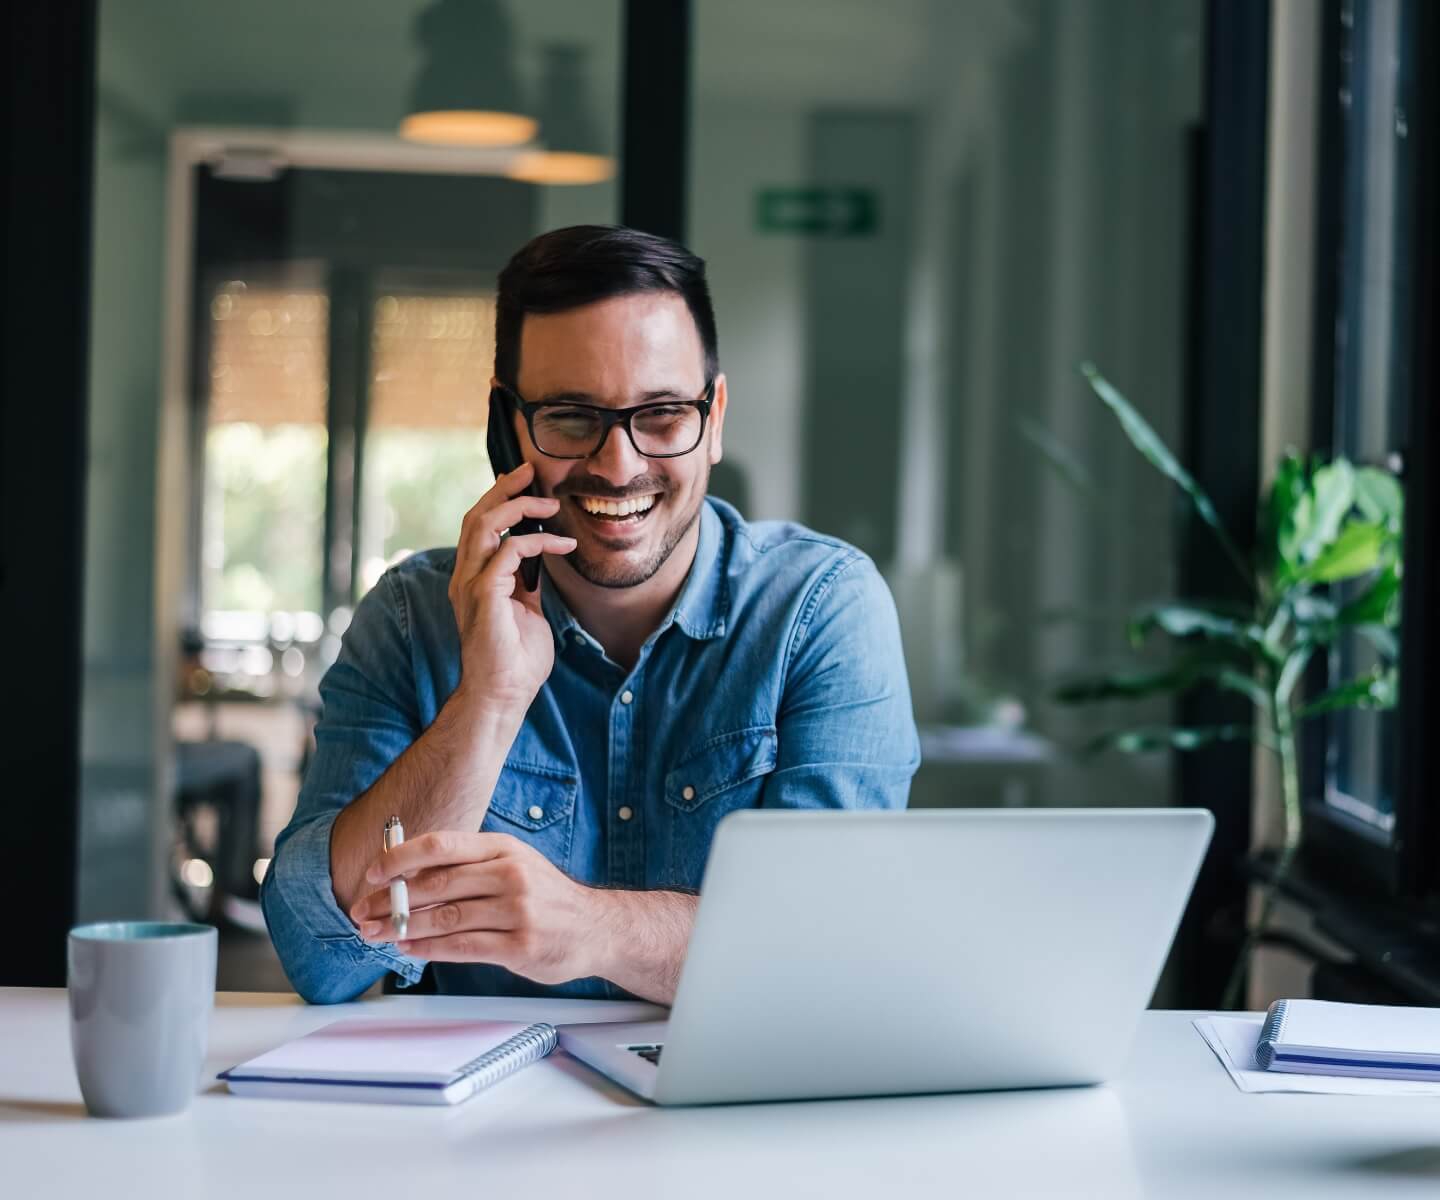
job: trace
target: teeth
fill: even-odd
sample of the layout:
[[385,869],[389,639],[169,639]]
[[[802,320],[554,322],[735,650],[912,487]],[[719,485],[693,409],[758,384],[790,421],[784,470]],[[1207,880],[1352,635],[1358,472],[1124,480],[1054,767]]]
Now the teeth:
[[651,495],[642,497],[620,501],[603,500],[590,497],[577,497],[577,501],[584,510],[590,513],[614,516],[624,516],[639,512],[646,512],[654,505],[656,496]]

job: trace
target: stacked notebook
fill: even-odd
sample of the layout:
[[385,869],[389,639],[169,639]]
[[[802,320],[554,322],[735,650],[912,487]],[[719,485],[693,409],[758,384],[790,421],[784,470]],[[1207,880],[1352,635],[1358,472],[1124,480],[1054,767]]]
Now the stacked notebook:
[[248,1096],[452,1106],[550,1053],[557,1043],[557,1032],[552,1025],[483,1021],[349,1019],[336,1022],[219,1074],[232,1093]]
[[1308,1000],[1280,1000],[1271,1005],[1262,1028],[1254,1056],[1260,1070],[1334,1076],[1440,1081],[1440,1009],[1351,1004]]

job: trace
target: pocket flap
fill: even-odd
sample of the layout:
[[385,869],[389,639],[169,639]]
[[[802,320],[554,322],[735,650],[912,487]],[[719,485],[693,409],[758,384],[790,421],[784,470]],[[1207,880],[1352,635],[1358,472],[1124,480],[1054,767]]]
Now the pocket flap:
[[578,780],[562,770],[531,763],[519,763],[507,760],[496,783],[490,804],[490,812],[528,831],[540,831],[569,816],[573,809],[578,788]]
[[665,780],[665,800],[680,811],[693,811],[714,795],[774,769],[777,759],[777,734],[773,725],[744,729],[710,738],[668,773]]

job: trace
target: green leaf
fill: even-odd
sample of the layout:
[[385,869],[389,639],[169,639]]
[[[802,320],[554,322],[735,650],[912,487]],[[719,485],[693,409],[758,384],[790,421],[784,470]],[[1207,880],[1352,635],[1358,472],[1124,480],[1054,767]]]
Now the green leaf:
[[[1286,614],[1290,619],[1285,631],[1293,631],[1290,645],[1324,646],[1332,643],[1339,631],[1337,605],[1326,596],[1313,594],[1302,589],[1310,585],[1298,584],[1293,586],[1277,609],[1277,615]],[[1286,652],[1284,641],[1272,639],[1269,643],[1276,659],[1282,661]]]
[[1398,702],[1398,672],[1393,666],[1388,668],[1376,668],[1365,675],[1327,690],[1301,709],[1297,715],[1302,719],[1328,712],[1349,708],[1381,710],[1394,708]]
[[1264,631],[1252,623],[1195,605],[1173,603],[1154,606],[1138,614],[1130,621],[1128,630],[1131,643],[1139,646],[1152,629],[1159,628],[1176,639],[1198,636],[1232,645],[1248,656],[1263,648]]
[[1296,624],[1301,627],[1332,622],[1337,619],[1338,611],[1334,602],[1327,597],[1307,592],[1297,592],[1286,600],[1290,611]]
[[1061,477],[1078,492],[1090,499],[1094,499],[1099,493],[1095,483],[1087,468],[1069,448],[1047,429],[1027,417],[1019,417],[1016,422],[1017,431],[1040,452]]
[[1270,708],[1271,698],[1262,685],[1252,676],[1231,668],[1222,668],[1215,673],[1213,680],[1218,687],[1246,695],[1254,704],[1264,712],[1268,712]]
[[1355,472],[1355,503],[1367,520],[1383,526],[1390,532],[1397,535],[1401,532],[1403,520],[1403,489],[1398,479],[1391,472],[1375,467],[1362,467]]
[[1351,521],[1342,529],[1337,537],[1312,561],[1302,568],[1298,578],[1308,582],[1328,583],[1355,577],[1374,569],[1379,565],[1382,548],[1388,539],[1383,527],[1364,521]]
[[1053,696],[1059,703],[1078,704],[1112,700],[1131,700],[1166,691],[1182,690],[1194,681],[1194,673],[1184,666],[1177,666],[1151,672],[1117,673],[1069,681],[1057,688]]
[[1292,573],[1300,564],[1298,555],[1300,536],[1296,520],[1303,520],[1308,526],[1311,503],[1304,460],[1292,450],[1286,453],[1279,466],[1272,486],[1267,507],[1268,524],[1265,539],[1274,554],[1274,570],[1277,575]]
[[1087,744],[1085,752],[1094,755],[1111,749],[1127,753],[1143,753],[1169,749],[1188,751],[1216,743],[1253,740],[1257,732],[1251,725],[1228,725],[1201,727],[1146,727],[1106,734]]
[[1225,661],[1191,657],[1162,669],[1147,672],[1117,673],[1071,681],[1056,689],[1055,699],[1061,703],[1076,704],[1117,700],[1135,700],[1158,693],[1183,691],[1206,682],[1221,689],[1242,693],[1263,709],[1268,709],[1269,697],[1264,688],[1250,676]]
[[1091,388],[1116,417],[1129,440],[1146,459],[1184,491],[1202,520],[1212,528],[1228,556],[1247,584],[1253,588],[1254,580],[1246,561],[1222,524],[1211,500],[1140,413],[1106,380],[1092,363],[1085,362],[1080,368]]
[[1392,662],[1400,657],[1400,639],[1396,637],[1394,629],[1388,629],[1383,625],[1356,625],[1354,630],[1377,650]]
[[1400,599],[1402,582],[1397,568],[1393,563],[1383,568],[1369,589],[1339,610],[1335,618],[1341,625],[1355,625],[1375,623],[1393,628],[1399,624]]
[[1311,492],[1314,499],[1308,527],[1300,531],[1301,535],[1298,556],[1302,565],[1314,562],[1335,542],[1344,519],[1354,505],[1355,499],[1354,471],[1347,459],[1339,458],[1315,471],[1311,483]]

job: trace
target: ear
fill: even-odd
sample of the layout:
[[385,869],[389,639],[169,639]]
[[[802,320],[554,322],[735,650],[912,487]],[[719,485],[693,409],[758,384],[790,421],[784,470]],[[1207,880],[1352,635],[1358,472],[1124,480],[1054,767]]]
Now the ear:
[[716,376],[714,394],[708,422],[709,448],[709,461],[712,466],[719,463],[723,456],[723,427],[727,401],[727,383],[725,374],[721,373]]

